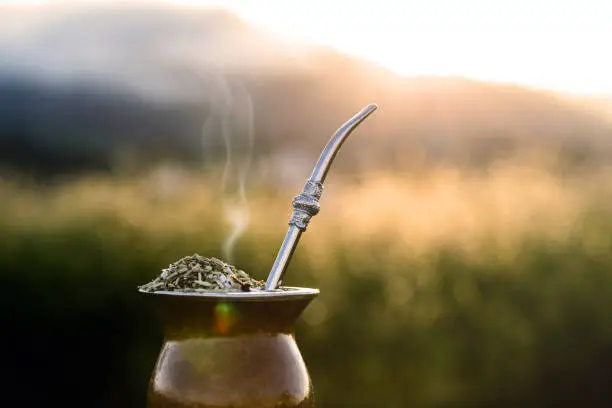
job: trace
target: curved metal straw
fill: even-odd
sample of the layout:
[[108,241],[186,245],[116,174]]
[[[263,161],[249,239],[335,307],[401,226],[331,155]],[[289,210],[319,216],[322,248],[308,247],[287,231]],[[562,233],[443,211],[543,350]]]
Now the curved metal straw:
[[294,210],[288,226],[290,226],[270,272],[265,286],[265,290],[273,290],[279,287],[288,264],[302,234],[306,229],[311,218],[318,213],[320,209],[319,200],[322,193],[324,180],[338,151],[346,139],[358,125],[377,109],[377,104],[370,104],[355,115],[337,130],[324,149],[310,177],[305,184],[300,194],[294,198],[293,203]]

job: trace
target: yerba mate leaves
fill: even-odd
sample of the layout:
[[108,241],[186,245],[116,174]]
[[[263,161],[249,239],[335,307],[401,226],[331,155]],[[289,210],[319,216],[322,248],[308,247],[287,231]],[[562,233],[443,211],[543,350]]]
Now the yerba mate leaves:
[[253,289],[263,289],[264,282],[253,279],[245,272],[216,258],[207,258],[196,254],[182,258],[165,269],[158,277],[145,285],[139,286],[140,290],[147,292],[165,291],[186,292],[236,291],[249,291]]

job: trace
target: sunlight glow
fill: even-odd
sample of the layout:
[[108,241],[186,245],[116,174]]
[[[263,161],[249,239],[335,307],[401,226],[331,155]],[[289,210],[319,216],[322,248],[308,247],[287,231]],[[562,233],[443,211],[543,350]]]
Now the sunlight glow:
[[516,83],[540,88],[583,93],[612,93],[612,59],[607,56],[608,42],[612,37],[612,2],[597,0],[497,0],[467,0],[463,1],[445,0],[416,1],[412,0],[348,1],[311,0],[307,2],[234,0],[218,1],[194,1],[182,0],[182,3],[219,6],[229,8],[248,21],[274,32],[289,40],[298,40],[331,46],[339,50],[380,64],[402,75],[428,75],[459,76],[496,82]]
[[[267,0],[81,0],[80,3],[142,4],[155,2],[187,7],[221,7],[232,11],[245,20],[288,41],[296,41],[328,46],[345,53],[371,61],[402,75],[413,76],[454,76],[494,82],[510,83],[559,91],[603,95],[612,93],[612,59],[608,55],[609,43],[612,38],[612,2],[604,0],[426,0],[381,0],[377,1],[319,0],[299,1]],[[38,4],[45,1],[23,0],[0,0],[0,3]],[[77,3],[73,0],[47,0],[51,2]]]

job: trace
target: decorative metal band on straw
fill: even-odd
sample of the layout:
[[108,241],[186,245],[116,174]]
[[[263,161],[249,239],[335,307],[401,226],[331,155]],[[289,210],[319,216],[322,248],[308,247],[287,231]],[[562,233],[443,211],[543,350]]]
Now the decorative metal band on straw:
[[311,218],[317,214],[320,209],[319,200],[322,194],[324,182],[331,165],[338,151],[346,139],[358,125],[377,109],[377,104],[369,104],[339,128],[324,149],[310,177],[306,182],[300,194],[294,198],[293,203],[294,210],[289,223],[289,228],[268,277],[265,288],[267,290],[273,290],[278,288],[282,282],[282,279],[292,255],[302,234],[306,229]]

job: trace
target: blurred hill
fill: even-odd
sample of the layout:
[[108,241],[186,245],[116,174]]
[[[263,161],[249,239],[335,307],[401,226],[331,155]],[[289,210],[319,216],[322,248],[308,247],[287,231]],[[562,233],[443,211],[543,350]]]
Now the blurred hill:
[[[307,171],[329,137],[341,123],[367,103],[376,102],[381,108],[375,119],[365,123],[359,139],[345,147],[337,166],[356,172],[372,166],[391,168],[442,161],[474,166],[485,165],[497,159],[536,150],[551,153],[566,161],[596,164],[612,156],[612,122],[602,112],[602,105],[544,91],[451,78],[405,78],[373,64],[323,48],[283,41],[249,25],[225,10],[163,5],[114,6],[110,5],[75,6],[60,3],[36,6],[0,6],[0,161],[4,166],[47,175],[91,169],[109,170],[120,166],[136,167],[172,158],[197,165],[223,156],[222,134],[254,131],[256,160],[278,166],[274,171],[286,171],[288,161],[299,167],[299,157],[306,158],[301,174]],[[254,116],[252,130],[248,117]]]

